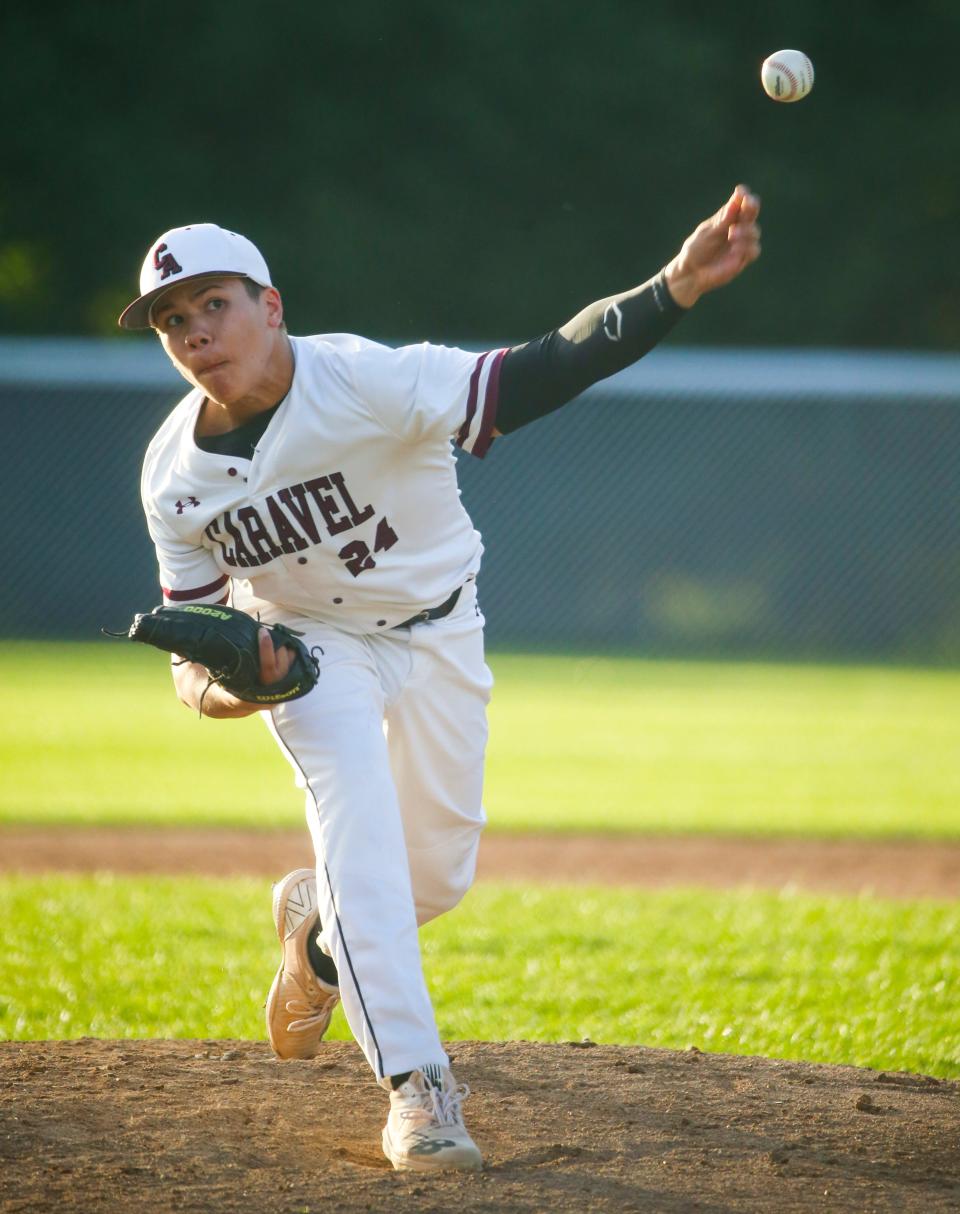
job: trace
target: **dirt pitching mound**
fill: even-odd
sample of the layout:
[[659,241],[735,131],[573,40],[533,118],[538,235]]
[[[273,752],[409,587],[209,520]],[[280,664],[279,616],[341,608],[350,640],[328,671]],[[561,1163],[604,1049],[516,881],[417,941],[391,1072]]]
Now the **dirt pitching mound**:
[[313,1062],[277,1063],[266,1044],[234,1041],[81,1041],[0,1044],[0,1210],[73,1212],[99,1210],[197,1211],[206,1214],[403,1209],[422,1211],[736,1211],[948,1211],[960,1206],[957,1154],[960,1084],[911,1075],[684,1052],[575,1044],[451,1043],[457,1077],[474,1088],[466,1107],[467,1121],[487,1160],[483,1173],[428,1176],[394,1173],[379,1149],[386,1102],[354,1045],[330,1042]]

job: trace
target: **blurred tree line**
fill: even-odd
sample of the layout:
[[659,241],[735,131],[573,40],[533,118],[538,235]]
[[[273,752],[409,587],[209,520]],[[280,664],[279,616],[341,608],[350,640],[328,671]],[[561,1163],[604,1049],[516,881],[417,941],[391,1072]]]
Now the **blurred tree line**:
[[[920,0],[908,6],[859,1],[726,5],[687,3],[413,0],[213,1],[197,6],[99,0],[39,1],[5,9],[0,224],[0,330],[10,333],[112,334],[117,313],[133,295],[145,247],[165,228],[208,219],[248,234],[265,252],[294,332],[353,331],[387,339],[520,341],[560,322],[589,300],[644,280],[673,254],[688,231],[744,180],[763,196],[764,258],[743,280],[690,315],[675,341],[955,348],[960,337],[960,123],[951,85],[960,14],[956,0]],[[763,57],[785,46],[806,50],[818,71],[813,95],[796,105],[777,105],[762,94],[757,74]]]

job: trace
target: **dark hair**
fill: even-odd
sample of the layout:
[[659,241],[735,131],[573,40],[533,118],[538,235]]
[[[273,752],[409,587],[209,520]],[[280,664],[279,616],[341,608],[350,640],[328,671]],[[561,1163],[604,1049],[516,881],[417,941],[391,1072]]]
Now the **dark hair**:
[[[259,300],[263,292],[266,288],[248,277],[242,277],[241,281],[250,299],[255,302]],[[282,332],[287,332],[287,326],[285,320],[280,327]]]

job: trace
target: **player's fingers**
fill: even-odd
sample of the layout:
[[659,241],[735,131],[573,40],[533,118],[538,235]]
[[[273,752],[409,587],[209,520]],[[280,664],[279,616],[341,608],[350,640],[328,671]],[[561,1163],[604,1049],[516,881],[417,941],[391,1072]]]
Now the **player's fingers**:
[[734,256],[745,257],[751,261],[755,261],[760,255],[760,238],[744,237],[743,239],[731,241],[731,246]]
[[750,241],[745,241],[736,248],[740,259],[741,267],[745,266],[756,260],[760,256],[761,250],[761,245],[759,240],[754,240]]
[[282,676],[278,668],[278,654],[274,647],[270,632],[265,626],[261,626],[258,636],[260,664],[260,680],[262,684],[269,684],[275,682]]
[[739,216],[745,199],[750,196],[749,187],[739,183],[734,189],[730,197],[717,213],[715,217],[715,222],[717,226],[725,227],[736,221]]
[[759,214],[761,205],[761,201],[759,197],[752,193],[747,193],[743,198],[738,215],[738,222],[750,222],[755,221]]
[[737,218],[741,204],[741,197],[735,192],[715,215],[711,225],[714,229],[723,230],[729,227]]
[[755,221],[759,214],[761,206],[761,199],[744,185],[738,185],[730,199],[718,216],[720,226],[728,226],[734,223],[747,223]]
[[262,626],[259,632],[258,639],[260,655],[260,682],[265,685],[274,683],[285,677],[289,671],[293,661],[293,652],[287,647],[282,645],[275,649],[268,629]]
[[748,266],[759,258],[761,250],[760,240],[756,239],[742,239],[730,244],[724,257],[718,260],[717,267],[722,281],[726,282],[737,276]]
[[728,240],[732,243],[740,242],[759,241],[761,234],[761,230],[760,225],[753,223],[745,223],[739,222],[730,226],[728,230]]

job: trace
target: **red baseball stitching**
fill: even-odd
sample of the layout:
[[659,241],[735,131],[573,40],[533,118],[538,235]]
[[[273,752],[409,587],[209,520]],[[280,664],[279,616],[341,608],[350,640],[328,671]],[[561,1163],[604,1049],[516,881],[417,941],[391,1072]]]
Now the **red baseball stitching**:
[[771,64],[774,69],[782,73],[790,82],[792,87],[792,91],[791,95],[799,91],[799,82],[797,78],[790,69],[779,61],[774,60]]

